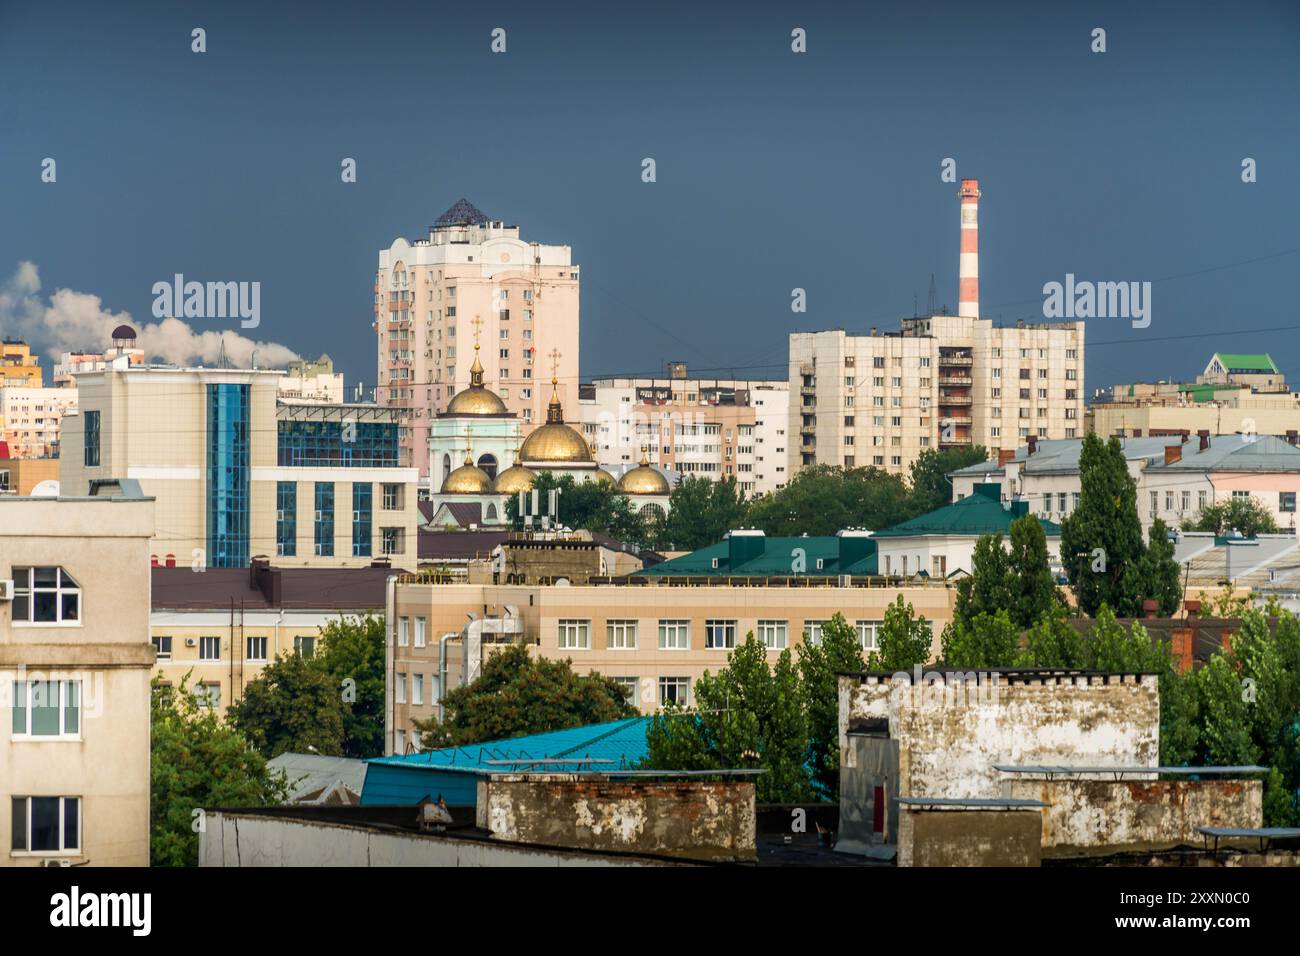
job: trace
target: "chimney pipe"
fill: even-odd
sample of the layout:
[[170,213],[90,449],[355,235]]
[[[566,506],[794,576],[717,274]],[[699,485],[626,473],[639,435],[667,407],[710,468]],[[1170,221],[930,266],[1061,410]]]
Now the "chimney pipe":
[[1199,446],[1199,451],[1206,451],[1210,446],[1210,435],[1209,430],[1198,430]]
[[958,316],[979,318],[978,270],[978,200],[981,195],[977,179],[962,179],[960,191],[960,239]]
[[1286,441],[1293,446],[1297,445],[1299,439],[1297,430],[1286,430]]
[[1185,603],[1185,608],[1189,619],[1197,619],[1202,605],[1200,600],[1187,600]]
[[1144,618],[1149,619],[1154,619],[1157,615],[1159,604],[1156,600],[1150,599],[1145,599],[1142,604],[1142,609]]
[[1166,446],[1164,452],[1164,464],[1168,464],[1181,460],[1182,448],[1181,444],[1172,445]]
[[999,467],[1005,466],[1009,462],[1014,460],[1015,456],[1015,449],[1000,449],[998,453],[998,463]]
[[1036,453],[1037,447],[1037,435],[1030,435],[1027,439],[1028,446],[1027,449],[1027,454],[1032,455]]

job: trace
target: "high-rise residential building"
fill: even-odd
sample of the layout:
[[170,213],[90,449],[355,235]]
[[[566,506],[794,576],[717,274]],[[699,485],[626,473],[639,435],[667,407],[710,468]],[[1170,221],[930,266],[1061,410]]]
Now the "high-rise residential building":
[[57,457],[59,453],[60,427],[63,416],[77,407],[78,395],[75,388],[53,388],[18,386],[0,387],[0,439],[7,443],[10,455],[15,458],[46,458]]
[[616,476],[638,465],[643,450],[650,465],[685,478],[693,476],[716,480],[733,478],[746,497],[768,493],[785,484],[788,466],[786,433],[789,427],[789,385],[785,381],[690,378],[685,364],[673,363],[669,375],[661,378],[603,378],[581,388],[581,411],[584,434],[594,448],[597,462]]
[[374,405],[277,401],[280,371],[150,366],[122,367],[78,374],[79,412],[64,419],[60,474],[62,494],[83,495],[95,479],[135,478],[157,502],[157,529],[150,552],[157,564],[202,568],[247,567],[255,556],[269,557],[281,566],[363,566],[384,557],[395,567],[416,567],[417,470],[399,465],[398,411]]
[[0,841],[5,849],[0,866],[148,866],[150,845],[150,674],[155,655],[149,643],[149,549],[154,530],[154,502],[141,495],[136,482],[97,485],[86,498],[0,496],[0,662],[6,729],[0,741]]
[[33,387],[38,388],[43,384],[42,371],[39,365],[39,357],[32,354],[28,344],[20,339],[5,338],[0,343],[0,387],[13,386]]
[[925,450],[983,445],[990,453],[1023,445],[1029,438],[1064,439],[1083,435],[1084,323],[1078,322],[995,327],[990,320],[941,315],[903,320],[900,333],[852,335],[840,330],[790,335],[790,385],[792,396],[790,419],[790,470],[817,464],[878,467],[905,475],[913,462]]
[[376,402],[409,411],[399,437],[405,460],[427,477],[430,419],[446,410],[450,398],[471,385],[470,369],[479,343],[484,382],[520,420],[525,434],[545,422],[551,391],[547,381],[554,363],[562,403],[576,409],[579,360],[579,270],[567,245],[549,245],[521,240],[519,227],[492,220],[463,198],[437,219],[426,238],[409,241],[401,237],[380,253],[374,288],[378,352]]

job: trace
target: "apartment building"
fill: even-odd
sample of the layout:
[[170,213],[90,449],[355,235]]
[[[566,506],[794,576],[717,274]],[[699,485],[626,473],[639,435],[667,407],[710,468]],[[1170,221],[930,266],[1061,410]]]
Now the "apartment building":
[[[706,670],[715,673],[726,666],[728,653],[752,632],[768,645],[771,665],[782,650],[819,637],[821,627],[837,612],[856,625],[864,650],[874,650],[886,609],[900,594],[931,623],[936,642],[951,617],[956,591],[940,582],[905,584],[858,576],[842,579],[832,571],[813,571],[814,563],[837,568],[839,546],[851,547],[855,561],[863,539],[850,536],[844,539],[773,539],[758,546],[779,550],[796,541],[809,549],[809,577],[791,574],[788,554],[781,572],[733,583],[727,576],[689,575],[689,579],[651,568],[615,583],[566,586],[440,583],[410,575],[397,579],[388,608],[388,682],[386,753],[405,753],[419,743],[413,720],[438,716],[441,694],[478,677],[484,657],[503,644],[521,641],[546,658],[569,659],[578,673],[595,671],[618,680],[640,711],[650,713],[668,703],[692,705],[694,684]],[[737,536],[739,546],[753,547],[753,538]]]
[[43,374],[39,364],[39,357],[32,354],[30,347],[25,341],[6,337],[0,341],[0,387],[23,387],[40,388],[43,383]]
[[606,378],[580,387],[582,430],[595,451],[597,462],[616,476],[636,466],[644,449],[649,464],[684,477],[702,477],[714,480],[733,478],[747,497],[766,494],[785,484],[788,465],[786,436],[789,425],[789,383],[782,381],[689,378],[686,365],[674,362],[665,378]]
[[[1171,529],[1195,518],[1204,507],[1235,497],[1255,499],[1272,517],[1279,528],[1295,530],[1300,480],[1300,448],[1295,443],[1267,435],[1213,435],[1204,431],[1200,435],[1146,436],[1120,439],[1123,453],[1136,486],[1138,514],[1146,531],[1158,517]],[[982,482],[998,483],[1003,500],[1015,497],[1028,500],[1031,513],[1059,523],[1078,506],[1082,492],[1079,465],[1082,440],[1035,442],[991,460],[951,473],[955,501],[974,493]]]
[[316,360],[301,360],[288,362],[285,374],[279,383],[278,390],[279,398],[283,401],[299,401],[341,404],[345,401],[344,375],[335,372],[332,360],[326,353]]
[[189,675],[188,688],[198,695],[201,706],[219,709],[220,714],[243,699],[245,687],[279,657],[293,655],[314,656],[322,627],[343,617],[383,614],[386,583],[393,570],[386,567],[342,568],[275,567],[258,559],[247,569],[212,569],[196,574],[188,567],[153,567],[150,636],[157,656],[153,672],[165,686],[177,686]]
[[1025,324],[997,328],[990,320],[966,316],[941,315],[903,320],[899,332],[851,335],[842,330],[791,334],[789,375],[791,400],[789,419],[789,471],[817,464],[851,467],[874,466],[903,476],[923,451],[980,445],[993,452],[1013,449],[1030,438],[1067,439],[1083,435],[1084,324],[1080,322]]
[[6,442],[13,458],[40,458],[57,457],[59,453],[60,427],[64,415],[77,407],[78,395],[76,388],[51,388],[24,386],[0,386],[0,439]]
[[417,470],[399,465],[398,412],[381,406],[277,401],[277,390],[283,374],[279,371],[131,366],[78,374],[79,412],[64,420],[65,448],[59,463],[63,493],[83,494],[95,478],[134,478],[157,500],[157,529],[151,553],[158,564],[216,568],[248,566],[253,556],[274,557],[278,564],[290,566],[364,566],[381,557],[400,567],[416,567]]
[[149,858],[150,784],[150,672],[155,656],[149,641],[149,549],[154,530],[154,502],[142,496],[134,482],[97,485],[90,496],[79,498],[32,498],[0,496],[0,701],[7,730],[0,745],[0,845],[7,849],[0,861],[9,866],[148,866]]
[[463,198],[437,219],[426,238],[409,241],[401,237],[380,253],[374,288],[378,362],[377,402],[410,412],[399,437],[404,459],[428,475],[427,445],[431,418],[446,410],[449,399],[469,386],[475,341],[481,341],[485,383],[522,422],[525,433],[544,422],[551,391],[545,382],[554,362],[561,400],[572,408],[577,399],[579,356],[579,267],[573,263],[570,247],[523,241],[519,227],[489,218]]

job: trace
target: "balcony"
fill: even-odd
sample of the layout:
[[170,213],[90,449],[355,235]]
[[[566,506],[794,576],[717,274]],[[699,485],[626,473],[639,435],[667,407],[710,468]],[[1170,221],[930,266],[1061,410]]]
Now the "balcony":
[[973,358],[968,355],[941,355],[938,360],[939,367],[968,366],[973,366]]
[[939,407],[971,406],[973,402],[971,395],[941,395],[938,400]]
[[815,436],[815,431],[816,427],[815,424],[802,424],[799,430],[801,435],[806,436]]
[[941,375],[938,380],[939,385],[944,386],[972,387],[973,383],[973,379],[968,376],[945,376]]

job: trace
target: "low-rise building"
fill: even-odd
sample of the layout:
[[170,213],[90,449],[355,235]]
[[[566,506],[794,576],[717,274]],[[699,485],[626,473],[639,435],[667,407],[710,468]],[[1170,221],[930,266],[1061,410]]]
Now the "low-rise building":
[[10,456],[17,458],[58,458],[60,446],[60,428],[63,417],[77,407],[78,396],[76,388],[50,388],[19,386],[0,387],[0,439],[8,445]]
[[0,495],[13,494],[24,496],[35,495],[45,497],[58,494],[59,487],[59,459],[50,457],[29,458],[12,457],[5,442],[0,440]]
[[0,496],[0,697],[9,729],[0,743],[0,843],[4,865],[148,866],[150,853],[150,672],[155,654],[149,643],[148,545],[154,533],[154,501],[142,496],[133,482],[93,487],[90,497],[70,498]]

